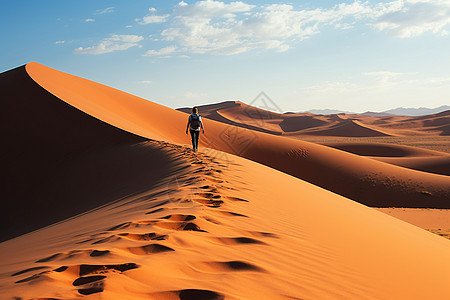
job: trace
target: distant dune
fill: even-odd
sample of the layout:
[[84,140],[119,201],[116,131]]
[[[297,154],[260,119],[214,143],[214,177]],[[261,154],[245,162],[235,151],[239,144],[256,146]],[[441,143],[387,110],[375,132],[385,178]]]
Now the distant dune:
[[[359,137],[396,136],[449,136],[450,116],[450,110],[424,116],[398,116],[382,113],[347,114],[343,113],[337,114],[318,115],[310,113],[290,113],[284,114],[276,113],[250,106],[239,101],[229,101],[205,106],[198,106],[204,116],[217,121],[259,131],[280,135],[301,136],[313,135],[318,136]],[[180,111],[189,112],[190,108],[181,108]]]
[[201,137],[200,153],[192,153],[189,136],[185,134],[187,114],[85,79],[54,70],[37,63],[30,63],[0,75],[0,86],[2,91],[1,132],[6,146],[2,148],[3,165],[0,261],[0,299],[71,299],[99,297],[106,299],[427,299],[450,298],[447,279],[450,275],[450,241],[393,217],[418,219],[425,211],[377,211],[367,206],[398,208],[450,208],[450,178],[445,170],[450,156],[441,152],[390,144],[337,143],[322,145],[296,139],[291,135],[365,137],[378,137],[414,133],[430,136],[445,133],[448,113],[416,118],[400,117],[373,117],[350,115],[277,114],[238,102],[228,102],[199,107],[207,130]]

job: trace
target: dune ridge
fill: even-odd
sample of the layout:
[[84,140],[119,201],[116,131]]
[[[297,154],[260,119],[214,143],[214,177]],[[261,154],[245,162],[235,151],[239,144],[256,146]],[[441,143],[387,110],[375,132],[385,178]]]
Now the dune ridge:
[[[10,228],[0,245],[0,299],[76,299],[81,297],[115,299],[419,299],[450,297],[447,285],[450,274],[450,241],[337,194],[342,193],[360,202],[375,205],[447,207],[449,181],[447,176],[411,170],[345,151],[205,119],[207,134],[201,138],[200,153],[193,153],[189,147],[189,137],[184,133],[186,114],[93,82],[34,63],[0,74],[0,85],[7,93],[4,99],[6,110],[2,112],[2,127],[11,146],[3,151],[9,159],[6,170],[17,178],[16,189],[4,189],[15,218],[4,219],[3,228]],[[402,157],[418,157],[412,149],[405,148]],[[27,193],[20,191],[25,185]]]
[[[208,120],[207,134],[200,140],[201,145],[244,157],[267,165],[357,201],[372,206],[432,207],[439,208],[449,208],[450,188],[450,179],[442,175],[423,173],[369,159],[315,144],[259,132]],[[36,63],[29,63],[26,68],[31,77],[40,85],[64,101],[103,121],[127,131],[149,138],[155,138],[182,144],[190,142],[184,131],[187,120],[186,114],[78,77],[60,72]],[[155,117],[154,110],[161,112]],[[258,109],[253,111],[259,114],[262,110]],[[230,110],[239,106],[231,105]],[[332,117],[337,120],[342,118],[338,116]],[[271,117],[262,115],[261,119]],[[124,112],[118,116],[118,110]]]

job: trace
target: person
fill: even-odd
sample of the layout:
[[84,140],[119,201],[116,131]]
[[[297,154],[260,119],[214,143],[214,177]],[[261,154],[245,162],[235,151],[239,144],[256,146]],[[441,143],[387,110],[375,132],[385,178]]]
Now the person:
[[189,130],[191,135],[193,150],[195,152],[197,152],[198,146],[198,142],[201,128],[203,132],[204,135],[205,132],[203,124],[201,117],[198,113],[198,108],[193,106],[192,113],[189,117],[186,129],[186,134],[188,134],[188,128]]

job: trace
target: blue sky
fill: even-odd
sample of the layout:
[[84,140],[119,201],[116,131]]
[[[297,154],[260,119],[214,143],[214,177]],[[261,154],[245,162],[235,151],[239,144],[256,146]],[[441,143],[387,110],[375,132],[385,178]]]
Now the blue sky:
[[304,111],[310,109],[338,109],[357,112],[386,110],[397,107],[436,107],[450,102],[450,0],[321,1],[170,1],[68,0],[12,1],[0,0],[0,72],[34,61],[62,71],[96,81],[170,107],[176,108],[237,99],[249,104],[263,90],[282,111]]

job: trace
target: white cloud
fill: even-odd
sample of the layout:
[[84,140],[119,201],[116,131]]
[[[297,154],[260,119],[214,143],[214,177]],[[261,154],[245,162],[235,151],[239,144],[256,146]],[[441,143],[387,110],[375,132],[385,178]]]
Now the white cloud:
[[62,41],[56,41],[55,44],[63,44],[67,42],[64,40],[60,40]]
[[167,56],[175,52],[176,52],[177,48],[173,46],[169,46],[158,50],[149,50],[142,56]]
[[[179,2],[171,14],[161,15],[152,14],[136,20],[141,24],[168,22],[160,34],[160,39],[184,49],[188,53],[230,55],[241,53],[257,49],[265,49],[280,52],[288,51],[298,42],[312,37],[320,33],[323,28],[328,26],[337,30],[349,30],[359,25],[378,30],[387,32],[389,36],[398,37],[413,37],[428,32],[438,35],[447,35],[446,27],[450,22],[450,0],[393,0],[389,2],[373,2],[356,0],[352,2],[341,3],[328,8],[304,9],[296,9],[293,5],[285,4],[254,5],[245,3],[241,1],[227,2],[212,0],[205,0],[188,4],[183,1]],[[158,55],[159,51],[151,50],[148,55]],[[155,13],[156,9],[150,8],[150,12]]]
[[106,7],[108,8],[97,10],[97,12],[95,13],[99,14],[103,14],[110,13],[114,12],[115,7]]
[[223,2],[209,0],[197,2],[191,5],[186,4],[180,5],[174,10],[174,20],[170,26],[163,30],[161,34],[166,41],[175,42],[188,49],[191,53],[235,54],[244,52],[254,49],[270,49],[280,52],[288,50],[293,42],[305,39],[320,32],[320,27],[340,21],[349,16],[359,19],[371,12],[367,3],[361,3],[357,1],[351,4],[344,4],[337,5],[330,9],[296,10],[292,5],[282,4],[275,4],[257,7],[240,2],[232,2],[228,4]]
[[156,8],[152,8],[154,7],[148,9],[150,10],[148,11],[152,12],[156,12],[157,11]]
[[144,80],[142,81],[138,81],[138,83],[143,84],[151,84],[152,82],[153,81]]
[[141,24],[160,23],[166,22],[170,15],[168,14],[165,15],[150,15],[146,16],[141,19],[137,19],[135,20]]
[[242,12],[246,12],[250,10],[256,6],[252,5],[246,4],[240,1],[234,2],[227,4],[223,2],[211,0],[207,0],[205,1],[199,1],[191,5],[186,4],[182,1],[175,10],[175,14],[181,16],[185,16],[201,18],[222,17],[227,17],[231,16],[235,13]]
[[89,19],[85,19],[85,22],[94,22],[95,20],[90,18]]
[[109,53],[115,51],[127,50],[128,49],[135,46],[139,46],[138,42],[142,41],[144,39],[142,36],[132,35],[113,35],[112,37],[103,39],[99,44],[91,47],[85,47],[87,48],[80,47],[74,50],[74,54],[95,54],[93,55],[100,54]]
[[[379,30],[386,31],[390,36],[404,38],[408,38],[418,36],[426,32],[430,32],[437,35],[448,35],[448,31],[444,28],[450,24],[450,0],[397,0],[388,4],[387,9],[381,9],[381,14],[373,21],[373,26]],[[378,7],[383,8],[383,4]]]

